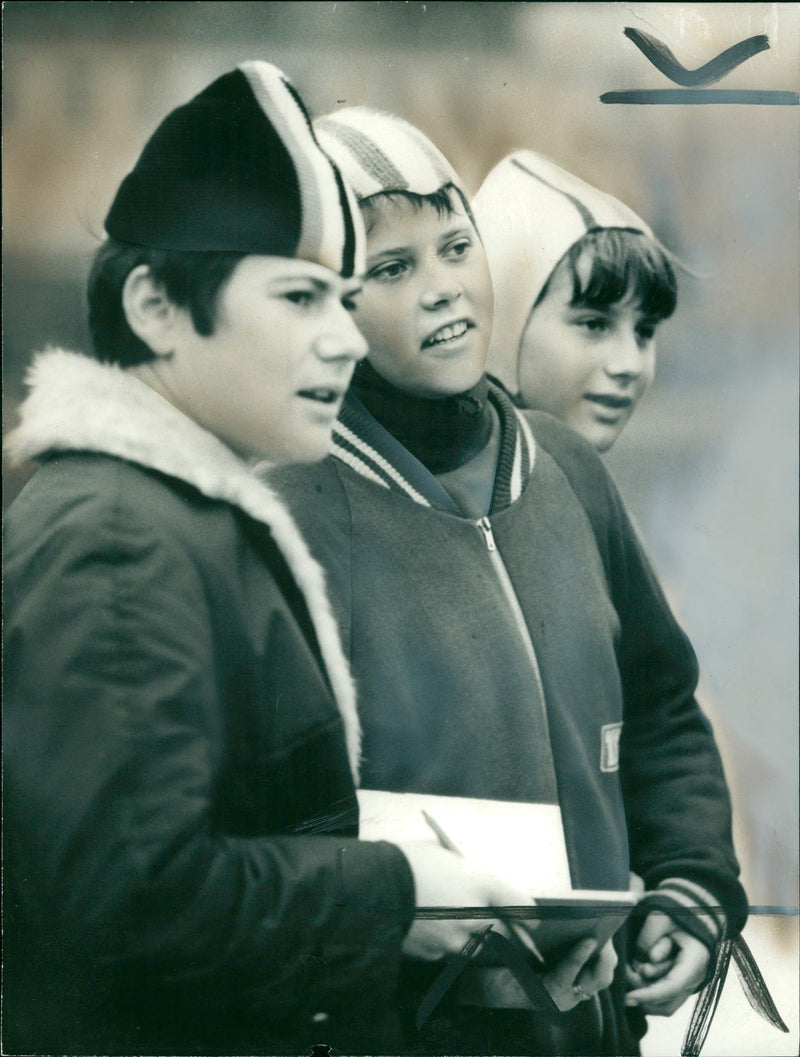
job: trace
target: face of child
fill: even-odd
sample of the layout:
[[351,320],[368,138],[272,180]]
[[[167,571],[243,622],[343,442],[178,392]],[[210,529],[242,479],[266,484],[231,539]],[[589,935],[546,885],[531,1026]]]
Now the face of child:
[[638,302],[627,296],[601,309],[570,305],[574,291],[569,269],[560,267],[553,275],[547,294],[531,314],[520,343],[518,369],[520,399],[523,406],[545,411],[560,419],[587,439],[601,452],[607,451],[619,436],[642,398],[652,385],[655,369],[655,333],[658,321],[645,317]]
[[381,199],[364,210],[367,229],[367,268],[354,319],[368,341],[370,362],[380,375],[403,391],[430,399],[463,392],[477,383],[483,372],[492,325],[493,293],[485,252],[473,226],[461,203],[453,197],[453,212],[441,217],[434,206],[425,202],[420,209],[404,199]]
[[366,354],[366,343],[355,326],[351,313],[358,284],[312,262],[277,257],[245,256],[218,294],[215,328],[210,336],[201,336],[195,330],[188,310],[173,308],[172,354],[151,362],[161,392],[177,407],[240,453],[257,455],[278,463],[313,461],[325,456],[333,427],[356,362]]

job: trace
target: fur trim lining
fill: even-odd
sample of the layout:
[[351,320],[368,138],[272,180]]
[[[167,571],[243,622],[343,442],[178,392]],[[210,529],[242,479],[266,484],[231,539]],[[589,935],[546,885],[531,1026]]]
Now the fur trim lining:
[[345,728],[351,770],[358,785],[361,738],[354,684],[342,649],[338,630],[327,596],[322,569],[310,553],[287,507],[254,470],[215,436],[183,414],[143,382],[116,365],[105,364],[83,355],[60,349],[50,349],[36,356],[26,378],[31,393],[20,408],[20,425],[7,437],[6,450],[13,463],[36,458],[55,450],[79,450],[99,452],[122,458],[187,482],[209,498],[227,501],[268,526],[305,598]]

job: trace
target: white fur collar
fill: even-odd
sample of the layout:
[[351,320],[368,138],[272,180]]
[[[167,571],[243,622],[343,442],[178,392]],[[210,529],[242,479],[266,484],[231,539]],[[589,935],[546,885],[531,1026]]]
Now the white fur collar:
[[116,456],[185,481],[210,498],[224,500],[268,526],[306,600],[345,728],[351,768],[357,783],[361,736],[354,685],[342,650],[338,631],[327,597],[322,569],[311,555],[285,504],[255,471],[221,441],[170,404],[147,385],[124,370],[67,350],[51,349],[36,356],[26,378],[31,392],[20,408],[20,426],[7,437],[6,451],[14,462],[35,458],[53,450],[87,450]]

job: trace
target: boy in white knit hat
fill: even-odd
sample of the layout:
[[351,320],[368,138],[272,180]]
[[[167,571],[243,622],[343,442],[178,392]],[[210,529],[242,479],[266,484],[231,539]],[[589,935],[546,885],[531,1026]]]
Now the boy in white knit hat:
[[533,838],[527,829],[510,839],[535,843],[544,868],[563,861],[566,887],[625,890],[632,870],[643,878],[648,892],[630,939],[639,938],[640,987],[626,995],[625,944],[595,952],[580,945],[549,971],[547,984],[562,1012],[550,1021],[518,989],[479,969],[469,987],[453,986],[418,1032],[414,1017],[440,970],[438,950],[421,929],[407,936],[397,1001],[402,1031],[392,1053],[636,1054],[647,1011],[671,1012],[703,984],[717,943],[741,929],[747,911],[731,841],[729,797],[713,735],[694,698],[698,667],[690,645],[674,621],[612,481],[590,445],[550,416],[521,411],[483,371],[492,322],[492,296],[485,254],[458,176],[432,143],[403,120],[362,108],[347,108],[314,123],[320,140],[359,198],[367,230],[367,265],[354,316],[370,347],[357,369],[334,431],[331,456],[316,466],[287,468],[275,478],[325,571],[357,683],[363,735],[362,789],[536,805],[552,823],[547,837]]
[[676,305],[676,281],[669,259],[648,226],[627,206],[529,149],[510,154],[494,168],[475,197],[474,206],[492,272],[496,301],[496,316],[487,369],[502,381],[520,407],[546,411],[561,419],[604,453],[614,444],[653,382],[656,359],[655,333],[660,322],[671,315]]

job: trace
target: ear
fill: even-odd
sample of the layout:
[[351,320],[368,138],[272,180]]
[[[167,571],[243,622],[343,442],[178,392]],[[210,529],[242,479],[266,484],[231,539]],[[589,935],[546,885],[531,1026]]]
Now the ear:
[[158,356],[169,356],[174,350],[179,310],[169,299],[161,286],[154,281],[149,266],[142,264],[133,269],[126,278],[122,292],[122,307],[131,330],[142,341]]

